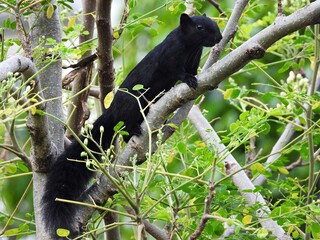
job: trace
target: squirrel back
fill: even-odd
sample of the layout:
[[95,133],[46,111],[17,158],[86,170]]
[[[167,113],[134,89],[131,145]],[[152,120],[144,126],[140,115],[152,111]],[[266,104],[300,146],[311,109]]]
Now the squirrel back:
[[[125,129],[130,135],[124,140],[129,140],[131,136],[141,134],[140,124],[143,122],[143,117],[140,112],[140,108],[136,98],[131,95],[140,96],[142,92],[131,89],[136,85],[141,84],[146,90],[139,99],[142,108],[144,108],[162,92],[168,91],[171,88],[180,80],[192,88],[197,88],[197,80],[195,76],[199,65],[203,47],[211,47],[220,41],[222,37],[217,24],[209,18],[204,15],[190,17],[186,14],[182,14],[180,18],[180,25],[175,29],[158,45],[144,57],[128,75],[124,81],[120,86],[121,89],[127,89],[131,94],[124,91],[117,91],[109,108],[94,122],[91,134],[94,140],[99,143],[101,135],[100,130],[100,126],[104,126],[104,131],[102,137],[102,146],[105,150],[109,148],[114,134],[113,127],[122,120],[125,124]],[[77,206],[73,204],[69,204],[55,201],[56,198],[60,198],[72,200],[81,200],[81,195],[84,191],[90,179],[94,177],[94,172],[87,169],[85,162],[76,162],[71,160],[84,160],[80,153],[84,151],[78,141],[73,141],[57,159],[48,174],[44,196],[42,200],[46,226],[47,230],[51,233],[53,239],[58,239],[55,231],[59,228],[69,229],[72,237],[80,234],[75,217]],[[98,150],[96,145],[90,140],[88,146],[94,153]],[[143,113],[147,114],[148,108]],[[94,155],[99,159],[99,154]]]

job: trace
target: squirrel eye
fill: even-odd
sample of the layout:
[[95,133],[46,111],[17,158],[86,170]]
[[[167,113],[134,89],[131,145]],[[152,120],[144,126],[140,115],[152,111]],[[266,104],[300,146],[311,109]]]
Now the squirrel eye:
[[204,30],[204,27],[201,25],[196,25],[196,29],[199,30]]

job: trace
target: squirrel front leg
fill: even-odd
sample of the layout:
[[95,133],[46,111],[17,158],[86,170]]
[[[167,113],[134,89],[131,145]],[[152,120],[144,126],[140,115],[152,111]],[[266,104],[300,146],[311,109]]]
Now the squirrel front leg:
[[198,85],[197,80],[197,78],[193,75],[189,73],[184,72],[186,73],[181,74],[181,77],[179,79],[184,82],[191,88],[196,89]]

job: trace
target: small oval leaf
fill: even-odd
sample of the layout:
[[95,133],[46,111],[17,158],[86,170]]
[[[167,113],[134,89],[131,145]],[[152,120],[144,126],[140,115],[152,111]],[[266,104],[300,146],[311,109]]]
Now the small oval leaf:
[[60,228],[56,230],[57,235],[61,237],[66,237],[70,235],[70,231],[66,229]]
[[278,167],[278,171],[283,174],[288,175],[289,173],[289,172],[286,168],[282,167]]
[[251,215],[247,215],[243,217],[245,218],[242,219],[242,223],[246,225],[251,223],[252,219],[252,216]]
[[54,6],[50,3],[48,6],[48,8],[46,12],[47,18],[50,19],[52,18],[54,11]]
[[104,99],[104,105],[105,109],[108,109],[110,106],[112,102],[114,97],[114,93],[112,91],[108,93]]
[[74,16],[69,20],[68,24],[68,28],[72,28],[75,24],[77,17],[78,16]]
[[142,84],[139,84],[135,85],[132,89],[132,90],[137,91],[143,89],[143,85]]

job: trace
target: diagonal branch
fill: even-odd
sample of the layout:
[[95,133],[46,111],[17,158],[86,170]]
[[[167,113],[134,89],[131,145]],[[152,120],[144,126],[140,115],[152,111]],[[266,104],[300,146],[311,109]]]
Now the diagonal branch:
[[[43,101],[42,90],[40,82],[36,74],[37,70],[33,62],[28,58],[21,56],[16,55],[0,63],[0,81],[6,80],[8,72],[20,72],[25,80],[25,84],[32,85],[28,98],[32,98],[38,103],[36,107],[38,111],[39,110],[44,111],[46,107]],[[34,114],[30,113],[28,123],[33,148],[32,149],[32,156],[44,157],[46,161],[36,161],[33,160],[32,164],[33,170],[37,170],[40,171],[47,168],[46,163],[49,158],[52,157],[52,145],[50,139],[50,134],[48,124],[48,120],[46,116],[42,116],[38,114]]]

